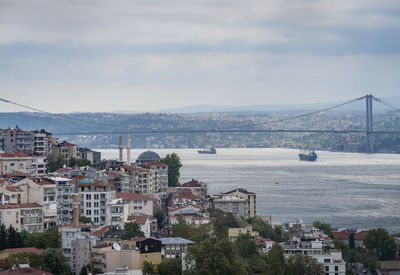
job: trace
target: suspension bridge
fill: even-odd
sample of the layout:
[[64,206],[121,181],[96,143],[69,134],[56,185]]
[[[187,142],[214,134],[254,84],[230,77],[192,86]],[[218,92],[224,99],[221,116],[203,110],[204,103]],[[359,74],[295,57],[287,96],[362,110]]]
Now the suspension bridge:
[[[400,113],[400,109],[381,99],[370,94],[362,97],[356,98],[330,107],[302,114],[271,121],[260,123],[252,123],[234,127],[228,128],[202,129],[192,129],[188,128],[176,129],[136,129],[129,132],[132,134],[159,134],[210,133],[330,133],[345,134],[354,133],[365,134],[366,138],[366,146],[368,152],[373,152],[373,138],[375,134],[400,135],[400,131],[389,131],[381,130],[375,131],[373,128],[373,102],[381,103],[393,111]],[[365,100],[365,119],[366,117],[365,129],[360,130],[356,129],[333,130],[305,129],[257,129],[256,126],[266,126],[282,122],[295,120],[301,118],[310,117],[314,115],[336,109],[343,106],[362,100]],[[115,128],[122,127],[126,130],[126,126],[122,126],[113,124],[108,124],[96,121],[91,121],[75,118],[61,114],[55,114],[15,102],[0,97],[0,101],[34,111],[36,112],[48,114],[55,117],[77,121],[83,123],[88,123],[111,127]],[[53,133],[54,135],[65,136],[92,135],[111,135],[120,134],[121,130],[116,131],[77,132],[67,132]]]

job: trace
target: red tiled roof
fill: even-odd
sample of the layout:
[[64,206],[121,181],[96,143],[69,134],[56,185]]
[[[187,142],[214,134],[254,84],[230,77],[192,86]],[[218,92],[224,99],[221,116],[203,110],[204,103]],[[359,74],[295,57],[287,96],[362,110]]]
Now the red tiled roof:
[[203,186],[200,184],[202,183],[196,180],[192,180],[192,181],[182,184],[182,187],[199,187]]
[[102,237],[107,230],[108,230],[109,226],[106,225],[94,231],[92,234],[97,237]]
[[135,222],[139,224],[144,225],[146,222],[148,218],[147,216],[128,216],[128,221]]
[[132,241],[138,242],[148,239],[145,237],[136,237],[129,239]]
[[18,187],[20,186],[13,186],[7,185],[9,186],[5,186],[6,190],[7,190],[11,192],[22,192],[22,190]]
[[151,162],[145,163],[149,166],[154,166],[163,167],[167,167],[169,166],[165,163],[159,162],[152,161],[154,162]]
[[332,232],[332,235],[334,239],[349,239],[349,235],[344,229],[343,231],[337,232]]
[[31,267],[25,268],[21,268],[17,267],[17,268],[9,270],[0,271],[0,274],[4,274],[4,275],[8,274],[17,275],[25,274],[36,275],[53,275],[53,273],[52,273],[38,269]]
[[31,175],[28,173],[24,173],[19,171],[15,171],[11,173],[9,173],[4,175],[5,178],[20,177],[28,177]]
[[0,209],[9,209],[26,208],[39,208],[43,207],[37,203],[23,203],[21,204],[8,204],[0,205]]
[[190,193],[191,194],[179,194],[173,197],[173,201],[175,199],[184,199],[193,200],[197,200],[201,199],[200,197],[194,194]]
[[129,201],[136,200],[148,200],[157,201],[156,199],[149,196],[144,195],[135,193],[126,193],[120,192],[122,193],[117,193],[116,196],[118,198],[123,198],[121,199]]
[[238,188],[224,193],[222,194],[228,194],[236,192],[244,193],[245,194],[251,194],[249,195],[254,194],[255,194],[255,193],[247,191],[247,190],[242,188]]
[[357,233],[354,234],[354,239],[357,240],[363,240],[366,235],[368,232],[368,230],[365,230],[361,231]]
[[21,248],[9,248],[4,250],[10,254],[14,254],[27,253],[31,253],[40,254],[44,251],[42,249],[38,249],[34,247],[25,247]]
[[31,153],[27,151],[17,151],[15,152],[11,152],[0,154],[0,157],[6,157],[4,158],[10,157],[8,158],[17,157],[27,157],[31,156]]
[[77,146],[77,145],[70,143],[66,141],[64,141],[58,145],[65,146]]
[[31,180],[35,183],[41,186],[46,185],[52,185],[57,183],[51,179],[47,178],[32,178]]

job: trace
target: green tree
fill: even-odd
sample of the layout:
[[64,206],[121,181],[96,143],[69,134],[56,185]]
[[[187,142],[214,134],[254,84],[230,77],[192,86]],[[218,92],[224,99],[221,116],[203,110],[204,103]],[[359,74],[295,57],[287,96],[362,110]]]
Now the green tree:
[[39,268],[43,269],[44,263],[42,255],[30,252],[23,252],[25,253],[13,254],[11,255],[7,258],[9,266],[2,268],[9,268],[13,266],[17,266],[20,264],[28,264],[33,267],[35,268]]
[[17,248],[22,246],[22,242],[19,233],[10,225],[8,229],[7,229],[8,247],[9,248]]
[[258,249],[256,244],[249,233],[245,234],[239,234],[235,242],[237,249],[238,253],[241,257],[247,261],[250,257],[258,253]]
[[141,234],[145,235],[144,234],[140,229],[140,225],[138,223],[134,222],[126,222],[124,225],[124,230],[135,233]]
[[61,248],[61,236],[59,232],[57,227],[49,227],[44,233],[44,238],[46,243],[46,247],[49,248]]
[[285,263],[284,252],[282,246],[278,244],[274,244],[270,250],[267,256],[268,270],[268,274],[273,275],[283,275],[285,271]]
[[85,224],[94,224],[91,219],[91,218],[84,216],[80,216],[79,218],[79,222]]
[[204,240],[208,237],[210,236],[212,229],[210,225],[208,224],[204,224],[197,227],[196,226],[187,224],[185,220],[181,217],[178,217],[178,224],[175,224],[171,226],[172,236],[175,237],[179,237],[191,240],[197,242],[203,241]]
[[390,260],[395,258],[397,250],[397,246],[393,237],[389,235],[389,233],[385,230],[387,229],[379,228],[377,229],[369,230],[365,237],[364,236],[363,242],[366,247],[370,251],[381,260]]
[[182,262],[181,258],[172,258],[170,259],[163,259],[162,262],[158,265],[157,266],[157,273],[161,275],[178,275],[182,274]]
[[237,219],[230,213],[226,213],[220,209],[212,208],[213,209],[209,209],[210,215],[214,229],[214,233],[216,237],[220,239],[229,237],[228,236],[228,228],[235,228],[239,227],[239,225]]
[[0,251],[4,250],[4,249],[8,248],[8,241],[7,230],[5,224],[2,223],[0,226]]
[[154,212],[154,216],[157,220],[157,223],[158,227],[160,230],[163,229],[164,215],[164,214],[161,208],[155,208]]
[[65,158],[55,150],[53,150],[47,157],[47,168],[48,172],[54,172],[60,168],[62,168],[66,162],[65,163]]
[[318,221],[314,221],[313,224],[313,226],[319,229],[325,233],[327,235],[331,237],[332,237],[331,227],[330,224],[328,224]]
[[65,258],[62,254],[60,250],[51,248],[44,251],[41,255],[43,258],[44,267],[43,269],[48,271],[54,274],[67,275],[71,274],[71,272],[68,263],[67,263]]
[[44,237],[43,233],[37,232],[34,232],[30,233],[26,233],[26,236],[24,242],[24,246],[29,247],[35,247],[41,249],[45,249],[46,247],[46,240]]
[[237,252],[236,247],[233,242],[226,239],[219,240],[213,236],[198,244],[196,244],[188,248],[188,252],[185,260],[188,267],[188,274],[210,275],[241,274],[247,274],[245,264]]
[[73,157],[71,158],[70,158],[69,162],[69,166],[72,167],[77,167],[88,166],[92,166],[92,164],[90,160],[84,159],[78,159]]
[[284,274],[291,275],[296,275],[300,274],[307,275],[321,275],[325,274],[324,269],[324,265],[320,263],[314,258],[308,255],[307,255],[300,254],[290,255],[287,261],[286,269],[286,273]]
[[161,158],[160,162],[166,163],[168,166],[168,186],[179,186],[180,169],[182,166],[179,156],[175,153],[171,153],[173,154],[168,154],[163,158]]
[[145,261],[143,262],[142,273],[145,275],[153,275],[157,274],[155,264],[151,262]]

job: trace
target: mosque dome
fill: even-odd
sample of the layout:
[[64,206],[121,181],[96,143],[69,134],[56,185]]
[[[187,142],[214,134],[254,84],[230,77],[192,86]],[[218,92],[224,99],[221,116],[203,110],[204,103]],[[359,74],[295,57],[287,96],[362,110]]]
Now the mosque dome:
[[136,161],[138,163],[155,162],[159,162],[160,160],[160,156],[156,153],[152,151],[149,150],[144,152],[139,155]]

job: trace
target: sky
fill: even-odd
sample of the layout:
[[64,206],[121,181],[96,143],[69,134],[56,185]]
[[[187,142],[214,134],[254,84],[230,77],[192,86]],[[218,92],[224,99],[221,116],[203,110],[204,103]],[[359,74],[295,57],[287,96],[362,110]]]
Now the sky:
[[[128,0],[67,0],[63,1],[45,0],[0,0],[0,97],[51,112],[106,112],[124,110],[149,111],[203,104],[230,106],[242,105],[311,103],[347,100],[369,94],[379,97],[400,96],[400,0],[266,0],[262,1],[210,0],[192,1],[148,0],[144,1]],[[0,102],[0,111],[23,111],[23,109]]]

